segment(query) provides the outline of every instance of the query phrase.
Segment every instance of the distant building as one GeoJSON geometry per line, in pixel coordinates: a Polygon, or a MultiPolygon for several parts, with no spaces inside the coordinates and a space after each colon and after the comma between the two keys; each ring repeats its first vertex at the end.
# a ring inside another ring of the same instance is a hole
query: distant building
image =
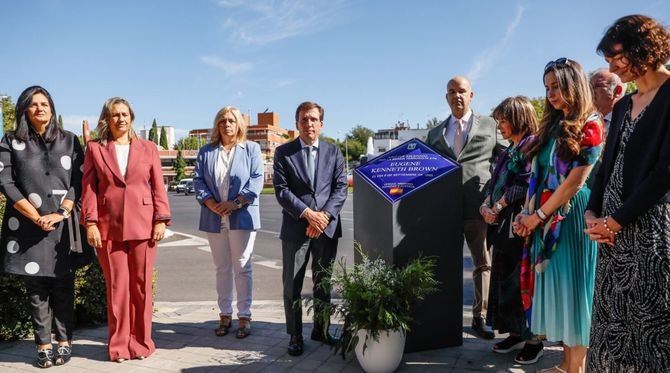
{"type": "MultiPolygon", "coordinates": [[[[164,129],[165,127],[168,146],[168,149],[163,150],[169,150],[174,148],[175,143],[175,131],[174,127],[170,126],[158,126],[157,136],[159,141],[161,133],[163,127],[164,129]]],[[[144,128],[139,131],[138,135],[142,138],[148,140],[151,127],[148,129],[144,128]]]]}
{"type": "Polygon", "coordinates": [[[378,155],[387,151],[413,138],[417,138],[425,142],[429,129],[413,129],[409,127],[409,125],[403,122],[397,122],[393,128],[377,130],[373,137],[374,151],[375,151],[374,155],[378,155]]]}
{"type": "MultiPolygon", "coordinates": [[[[279,125],[279,117],[278,113],[270,112],[258,113],[256,125],[249,125],[247,129],[247,139],[258,143],[260,146],[264,162],[265,184],[271,184],[272,180],[274,153],[277,147],[298,137],[298,131],[282,129],[279,125]]],[[[210,137],[211,129],[196,129],[189,131],[189,137],[196,137],[205,142],[209,141],[210,137]]],[[[245,114],[246,123],[250,123],[250,116],[245,114]]]]}
{"type": "MultiPolygon", "coordinates": [[[[175,181],[176,173],[173,166],[177,156],[177,150],[159,150],[159,156],[161,160],[161,163],[164,180],[167,185],[173,181],[175,181]]],[[[182,150],[182,155],[186,163],[185,172],[185,177],[192,177],[194,171],[198,150],[182,150]]]]}

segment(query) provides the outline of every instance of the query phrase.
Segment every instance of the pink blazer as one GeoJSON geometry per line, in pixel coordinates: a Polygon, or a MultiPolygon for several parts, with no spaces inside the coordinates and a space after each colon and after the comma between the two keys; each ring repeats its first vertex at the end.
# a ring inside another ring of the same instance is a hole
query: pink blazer
{"type": "Polygon", "coordinates": [[[160,221],[170,224],[170,211],[161,168],[161,164],[156,145],[152,142],[140,139],[132,139],[130,146],[128,163],[125,178],[121,174],[118,164],[114,142],[108,141],[106,146],[96,140],[88,142],[85,156],[82,186],[82,204],[81,223],[97,222],[102,240],[122,241],[151,239],[153,224],[160,221]]]}

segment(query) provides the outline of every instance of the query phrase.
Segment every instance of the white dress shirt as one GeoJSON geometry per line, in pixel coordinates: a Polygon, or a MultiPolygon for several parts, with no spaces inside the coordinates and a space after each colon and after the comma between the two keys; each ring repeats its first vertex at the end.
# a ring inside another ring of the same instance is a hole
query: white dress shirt
{"type": "MultiPolygon", "coordinates": [[[[221,202],[227,201],[228,197],[230,182],[230,169],[236,146],[235,144],[228,152],[221,144],[219,150],[219,155],[216,166],[215,173],[216,174],[215,178],[216,182],[219,187],[219,193],[221,198],[221,202]]],[[[229,229],[229,218],[227,215],[222,217],[221,224],[222,229],[229,229]]]]}
{"type": "Polygon", "coordinates": [[[461,121],[465,124],[463,144],[467,143],[468,136],[472,126],[473,117],[472,110],[468,110],[465,114],[460,120],[456,118],[453,114],[449,116],[447,125],[444,130],[443,135],[449,147],[453,149],[457,126],[462,125],[458,122],[461,121]]]}
{"type": "Polygon", "coordinates": [[[130,144],[123,144],[125,145],[118,144],[114,144],[116,152],[118,165],[121,172],[122,177],[126,178],[125,177],[127,169],[128,159],[130,147],[130,144]]]}

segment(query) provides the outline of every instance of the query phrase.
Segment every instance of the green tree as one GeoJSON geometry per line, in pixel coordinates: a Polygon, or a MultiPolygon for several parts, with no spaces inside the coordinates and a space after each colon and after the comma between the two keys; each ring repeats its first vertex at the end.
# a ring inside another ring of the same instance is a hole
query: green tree
{"type": "Polygon", "coordinates": [[[153,121],[152,126],[149,133],[148,140],[153,142],[158,145],[158,132],[156,119],[154,117],[153,121]]]}
{"type": "Polygon", "coordinates": [[[347,143],[340,143],[340,147],[343,153],[346,154],[345,147],[347,147],[349,156],[347,161],[358,161],[362,155],[364,155],[366,151],[368,138],[374,136],[374,131],[358,124],[346,135],[347,143]]]}
{"type": "Polygon", "coordinates": [[[197,150],[205,144],[207,140],[203,139],[201,140],[196,137],[186,137],[178,140],[175,145],[175,149],[180,150],[197,150]]]}
{"type": "Polygon", "coordinates": [[[440,122],[437,117],[432,117],[434,118],[430,119],[426,122],[426,127],[427,129],[431,129],[438,126],[440,123],[440,122]]]}
{"type": "Polygon", "coordinates": [[[2,99],[2,108],[3,130],[3,134],[14,129],[16,119],[15,112],[15,107],[10,96],[4,96],[2,99]]]}
{"type": "Polygon", "coordinates": [[[626,84],[626,92],[624,93],[628,94],[633,92],[637,90],[637,86],[635,82],[633,81],[631,81],[626,84]]]}
{"type": "Polygon", "coordinates": [[[531,99],[531,102],[536,112],[538,120],[538,122],[541,122],[544,111],[545,99],[544,97],[536,97],[531,99]]]}
{"type": "Polygon", "coordinates": [[[176,159],[173,166],[174,170],[176,174],[176,180],[180,180],[184,178],[185,174],[185,169],[186,163],[182,155],[182,154],[181,150],[178,150],[176,159]]]}
{"type": "Polygon", "coordinates": [[[160,140],[160,145],[164,150],[168,150],[168,143],[166,131],[165,127],[161,127],[160,140]]]}
{"type": "Polygon", "coordinates": [[[63,120],[61,115],[59,113],[58,118],[58,124],[61,129],[63,128],[63,120]]]}
{"type": "MultiPolygon", "coordinates": [[[[340,143],[335,139],[324,135],[320,135],[319,138],[319,140],[325,141],[330,143],[338,145],[340,143]]],[[[344,155],[344,152],[343,153],[344,155]]]]}
{"type": "Polygon", "coordinates": [[[367,144],[368,138],[374,136],[374,131],[363,126],[359,125],[358,125],[352,129],[349,134],[350,135],[347,135],[349,139],[353,139],[358,141],[363,144],[367,144]]]}

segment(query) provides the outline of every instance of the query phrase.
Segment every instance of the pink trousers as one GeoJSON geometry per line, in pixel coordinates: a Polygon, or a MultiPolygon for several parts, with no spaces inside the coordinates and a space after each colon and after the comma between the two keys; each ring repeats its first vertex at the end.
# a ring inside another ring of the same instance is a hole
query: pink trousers
{"type": "Polygon", "coordinates": [[[108,328],[108,350],[110,360],[114,361],[120,358],[131,359],[140,356],[149,357],[155,350],[155,345],[151,337],[152,329],[152,280],[153,266],[156,255],[156,245],[148,240],[136,240],[127,242],[103,241],[102,248],[97,249],[98,257],[105,277],[107,298],[108,328]]]}

